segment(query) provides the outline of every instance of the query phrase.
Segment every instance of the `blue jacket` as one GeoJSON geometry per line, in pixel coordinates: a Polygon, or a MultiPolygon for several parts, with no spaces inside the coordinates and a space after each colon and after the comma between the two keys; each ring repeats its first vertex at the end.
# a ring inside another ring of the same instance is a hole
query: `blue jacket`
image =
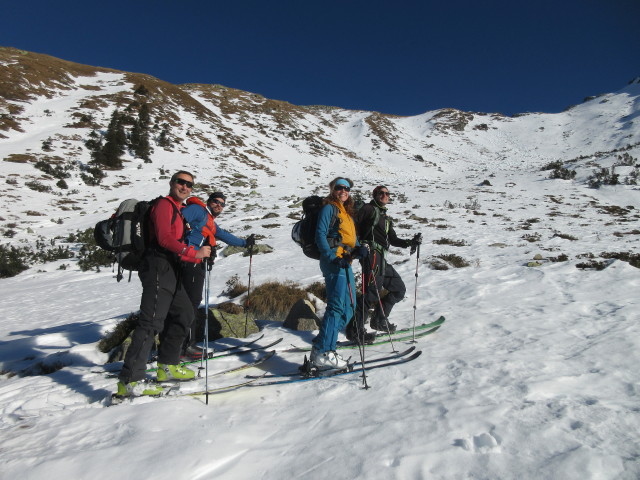
{"type": "MultiPolygon", "coordinates": [[[[188,245],[192,245],[195,249],[199,249],[202,245],[205,238],[202,233],[202,229],[207,223],[208,217],[210,214],[206,208],[196,204],[190,204],[181,211],[184,217],[191,229],[187,236],[186,241],[188,245]]],[[[234,235],[218,226],[214,220],[215,230],[215,239],[232,246],[246,247],[246,241],[234,235]]]]}
{"type": "MultiPolygon", "coordinates": [[[[323,273],[332,272],[334,273],[340,270],[338,266],[333,263],[337,257],[338,248],[342,251],[336,241],[331,242],[331,239],[338,239],[340,235],[340,221],[338,217],[338,208],[331,204],[327,204],[323,206],[318,215],[315,238],[316,243],[321,256],[320,259],[320,266],[323,273]]],[[[356,236],[355,241],[355,246],[361,246],[356,236]]]]}

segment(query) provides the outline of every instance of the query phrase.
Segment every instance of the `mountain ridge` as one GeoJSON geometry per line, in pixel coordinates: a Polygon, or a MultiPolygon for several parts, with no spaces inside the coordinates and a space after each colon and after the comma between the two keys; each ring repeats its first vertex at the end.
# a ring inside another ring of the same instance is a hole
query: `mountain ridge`
{"type": "MultiPolygon", "coordinates": [[[[454,109],[440,109],[409,117],[323,106],[300,106],[220,85],[196,84],[173,85],[149,75],[83,65],[40,54],[0,46],[0,170],[6,194],[1,202],[11,225],[21,218],[15,207],[16,200],[46,204],[43,213],[52,218],[59,216],[74,227],[85,228],[110,208],[114,199],[133,196],[130,190],[137,185],[149,185],[159,195],[164,188],[154,186],[170,172],[182,168],[195,172],[199,182],[195,195],[213,188],[235,188],[248,199],[273,196],[269,190],[275,176],[297,186],[290,200],[323,187],[330,175],[353,171],[364,189],[381,182],[393,183],[399,189],[421,182],[423,191],[441,187],[466,175],[477,183],[498,173],[538,172],[546,165],[558,162],[564,167],[578,171],[576,181],[585,184],[593,169],[613,167],[622,151],[636,156],[640,142],[640,85],[637,78],[618,92],[605,94],[556,114],[530,113],[508,116],[497,113],[465,112],[454,109]],[[83,181],[92,158],[86,142],[93,137],[103,138],[113,112],[119,110],[134,118],[145,104],[150,107],[152,151],[149,164],[126,150],[122,170],[101,169],[107,176],[92,187],[83,181]],[[58,179],[35,167],[40,162],[68,170],[67,189],[56,188],[58,179]],[[160,146],[161,132],[169,132],[167,144],[160,146]],[[70,214],[76,210],[86,218],[70,214]]],[[[29,238],[27,230],[18,226],[11,229],[20,238],[29,238]]],[[[45,231],[58,231],[48,224],[45,231]]]]}

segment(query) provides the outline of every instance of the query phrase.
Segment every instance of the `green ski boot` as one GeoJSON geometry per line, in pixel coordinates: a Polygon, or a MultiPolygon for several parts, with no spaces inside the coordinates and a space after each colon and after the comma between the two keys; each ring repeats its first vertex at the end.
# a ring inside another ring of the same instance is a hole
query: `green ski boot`
{"type": "Polygon", "coordinates": [[[191,380],[195,378],[195,372],[183,366],[179,365],[169,365],[158,363],[157,376],[157,382],[174,381],[186,381],[191,380]]]}
{"type": "Polygon", "coordinates": [[[142,382],[132,382],[125,384],[122,382],[118,382],[115,396],[119,398],[143,396],[160,396],[164,394],[165,390],[161,385],[140,381],[142,382]]]}

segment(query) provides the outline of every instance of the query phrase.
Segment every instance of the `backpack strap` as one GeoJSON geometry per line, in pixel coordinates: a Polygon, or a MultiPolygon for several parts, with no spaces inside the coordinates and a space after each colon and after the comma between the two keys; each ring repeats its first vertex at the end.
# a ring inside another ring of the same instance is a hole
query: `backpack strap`
{"type": "MultiPolygon", "coordinates": [[[[329,225],[329,231],[338,225],[339,225],[340,221],[338,214],[338,209],[335,205],[331,204],[332,208],[332,216],[329,225]]],[[[342,243],[342,238],[338,230],[337,237],[333,238],[327,237],[327,241],[331,249],[342,245],[344,249],[348,248],[342,243]]]]}
{"type": "MultiPolygon", "coordinates": [[[[370,228],[365,236],[363,241],[369,244],[373,250],[378,250],[382,256],[385,250],[379,243],[375,242],[374,230],[378,223],[380,219],[380,211],[378,207],[372,204],[373,210],[373,220],[370,228]]],[[[385,223],[385,229],[388,230],[387,223],[385,223]]]]}
{"type": "Polygon", "coordinates": [[[189,224],[186,220],[181,211],[175,204],[174,202],[170,200],[167,196],[160,196],[155,199],[152,202],[151,208],[159,201],[163,199],[167,200],[173,208],[173,213],[171,221],[171,225],[174,224],[178,216],[180,217],[183,222],[183,234],[180,240],[184,242],[191,228],[189,224]]]}

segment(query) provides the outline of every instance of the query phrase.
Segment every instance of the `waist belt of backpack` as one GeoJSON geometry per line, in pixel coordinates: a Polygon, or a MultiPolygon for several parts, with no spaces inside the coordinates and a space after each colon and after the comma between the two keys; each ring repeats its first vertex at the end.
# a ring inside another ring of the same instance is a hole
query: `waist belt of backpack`
{"type": "Polygon", "coordinates": [[[168,261],[173,267],[177,267],[180,262],[179,255],[172,252],[159,246],[160,245],[156,245],[148,248],[149,253],[154,256],[159,258],[163,258],[168,261]]]}
{"type": "Polygon", "coordinates": [[[329,243],[330,248],[333,248],[342,247],[344,251],[350,255],[354,248],[343,243],[342,242],[342,238],[339,234],[339,236],[335,238],[331,238],[327,237],[328,245],[329,243]]]}
{"type": "Polygon", "coordinates": [[[346,251],[351,254],[352,247],[350,247],[342,243],[342,236],[338,234],[338,237],[327,237],[327,241],[330,248],[332,249],[334,248],[341,247],[346,251]]]}
{"type": "Polygon", "coordinates": [[[169,251],[163,248],[158,245],[153,247],[148,248],[149,254],[157,258],[162,258],[168,261],[172,268],[173,268],[176,280],[176,291],[180,289],[182,285],[182,268],[180,266],[181,261],[179,255],[169,251]]]}

